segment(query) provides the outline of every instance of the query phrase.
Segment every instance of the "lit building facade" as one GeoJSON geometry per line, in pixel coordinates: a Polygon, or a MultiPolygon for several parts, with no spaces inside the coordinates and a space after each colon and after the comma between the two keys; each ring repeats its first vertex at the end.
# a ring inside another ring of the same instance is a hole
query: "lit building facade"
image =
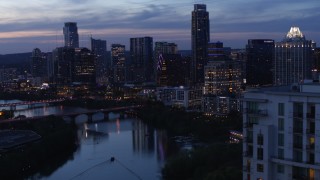
{"type": "Polygon", "coordinates": [[[192,57],[190,73],[190,78],[192,82],[192,84],[202,84],[204,81],[204,67],[207,63],[208,49],[208,43],[210,40],[210,31],[209,12],[207,12],[205,4],[196,4],[194,5],[194,9],[192,12],[192,22],[191,33],[192,39],[191,37],[192,43],[192,57]]]}
{"type": "Polygon", "coordinates": [[[95,39],[91,38],[91,50],[95,57],[95,66],[96,78],[96,82],[99,84],[106,84],[108,80],[107,79],[107,44],[106,40],[95,39]]]}
{"type": "Polygon", "coordinates": [[[63,30],[65,45],[65,47],[78,48],[79,48],[79,38],[77,24],[76,22],[66,22],[64,25],[63,30]]]}
{"type": "Polygon", "coordinates": [[[246,85],[249,86],[255,86],[272,85],[273,83],[273,71],[272,73],[274,62],[274,50],[275,45],[274,40],[270,39],[249,39],[246,48],[247,59],[246,64],[246,85]]]}
{"type": "Polygon", "coordinates": [[[203,93],[203,99],[202,110],[205,114],[210,115],[226,115],[232,111],[240,111],[240,98],[242,81],[241,74],[241,62],[232,60],[225,60],[223,61],[211,61],[206,65],[204,70],[205,72],[205,79],[203,93]]]}
{"type": "Polygon", "coordinates": [[[293,83],[299,83],[306,79],[311,79],[312,61],[313,61],[312,52],[312,41],[306,40],[304,36],[298,27],[291,27],[290,31],[287,34],[285,39],[281,42],[275,43],[275,51],[274,82],[272,82],[276,85],[289,85],[293,83]]]}
{"type": "Polygon", "coordinates": [[[76,48],[75,50],[75,54],[72,65],[72,82],[75,83],[89,85],[95,85],[96,81],[95,64],[95,57],[94,55],[89,49],[85,48],[76,48]]]}
{"type": "Polygon", "coordinates": [[[185,108],[186,110],[195,111],[201,111],[201,107],[202,89],[196,89],[180,86],[182,87],[158,87],[156,92],[157,96],[157,100],[161,101],[162,102],[167,106],[169,106],[181,108],[185,108]]]}
{"type": "Polygon", "coordinates": [[[320,110],[320,83],[308,83],[295,86],[280,86],[249,90],[244,94],[243,105],[243,135],[244,139],[243,144],[243,179],[307,179],[314,180],[320,178],[320,139],[318,138],[320,130],[320,118],[319,114],[320,110]]]}
{"type": "Polygon", "coordinates": [[[111,63],[113,78],[113,82],[116,83],[125,83],[126,81],[126,62],[125,49],[125,45],[117,44],[112,44],[111,47],[111,63]]]}

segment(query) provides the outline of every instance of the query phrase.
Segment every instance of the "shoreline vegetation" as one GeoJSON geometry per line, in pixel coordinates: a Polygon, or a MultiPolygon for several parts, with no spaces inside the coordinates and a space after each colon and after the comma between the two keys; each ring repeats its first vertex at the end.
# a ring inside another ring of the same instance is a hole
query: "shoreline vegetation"
{"type": "Polygon", "coordinates": [[[35,178],[37,179],[48,176],[51,174],[68,160],[73,158],[73,154],[77,148],[77,137],[75,125],[66,123],[63,119],[53,116],[47,118],[39,121],[28,121],[9,123],[1,124],[0,129],[21,130],[31,130],[39,134],[42,138],[35,142],[24,145],[13,149],[9,151],[0,153],[0,177],[4,179],[25,179],[37,173],[35,178]]]}
{"type": "MultiPolygon", "coordinates": [[[[229,136],[229,130],[242,130],[242,115],[238,112],[232,112],[226,117],[209,117],[197,112],[187,112],[181,108],[173,108],[164,106],[161,102],[153,101],[141,101],[129,100],[125,101],[103,100],[81,99],[79,100],[67,100],[60,104],[67,106],[74,106],[83,107],[91,109],[106,108],[114,106],[121,106],[138,104],[143,105],[137,112],[137,117],[147,124],[159,129],[163,129],[167,131],[170,137],[181,136],[191,136],[206,144],[186,151],[183,150],[179,153],[170,157],[162,170],[162,175],[164,180],[209,180],[242,179],[242,144],[231,144],[227,143],[229,136]]],[[[5,177],[9,174],[20,175],[16,178],[26,177],[38,172],[40,177],[49,175],[57,168],[70,158],[77,147],[75,143],[77,138],[75,132],[76,128],[71,124],[67,124],[61,119],[53,117],[48,117],[46,121],[37,121],[33,123],[28,122],[8,125],[7,129],[30,129],[40,134],[43,138],[40,142],[31,144],[29,147],[18,149],[9,154],[0,156],[0,163],[8,165],[0,168],[0,176],[5,177]],[[18,169],[20,173],[12,170],[8,167],[14,167],[18,169]],[[30,161],[31,157],[35,159],[30,161]],[[58,156],[62,157],[57,159],[58,156]]],[[[5,125],[0,125],[2,130],[5,125]]]]}
{"type": "Polygon", "coordinates": [[[242,179],[242,144],[231,144],[227,143],[229,136],[229,130],[241,130],[242,126],[242,117],[240,113],[236,112],[230,113],[228,117],[221,118],[204,116],[202,113],[191,112],[187,112],[183,109],[165,107],[162,103],[149,101],[138,112],[138,117],[146,123],[154,126],[154,127],[167,130],[171,137],[178,136],[194,136],[202,142],[205,142],[206,146],[202,146],[186,151],[182,151],[168,159],[162,171],[163,179],[168,180],[219,180],[242,179]]]}

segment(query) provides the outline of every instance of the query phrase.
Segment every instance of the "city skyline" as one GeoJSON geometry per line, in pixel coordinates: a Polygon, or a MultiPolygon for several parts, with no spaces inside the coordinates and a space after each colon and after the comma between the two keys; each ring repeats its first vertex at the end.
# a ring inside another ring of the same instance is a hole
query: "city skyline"
{"type": "Polygon", "coordinates": [[[18,0],[13,2],[0,2],[0,9],[3,13],[0,22],[0,54],[5,54],[25,52],[30,52],[35,48],[39,48],[44,52],[52,51],[56,47],[63,46],[63,23],[68,22],[77,22],[81,47],[90,47],[90,37],[107,40],[107,47],[109,52],[110,45],[116,43],[123,44],[129,47],[130,38],[148,36],[153,37],[154,41],[169,41],[177,44],[180,50],[191,50],[191,13],[194,4],[206,4],[210,17],[210,41],[223,41],[226,47],[239,48],[245,48],[248,39],[273,39],[277,42],[283,39],[291,26],[298,26],[308,39],[320,43],[320,25],[317,20],[320,16],[319,8],[320,4],[315,0],[304,2],[296,0],[285,0],[280,2],[273,0],[267,3],[257,0],[251,0],[244,2],[239,2],[235,0],[227,0],[222,2],[206,0],[187,0],[183,2],[174,2],[167,0],[160,1],[150,0],[122,0],[114,2],[107,2],[99,0],[83,0],[79,1],[71,0],[59,0],[52,2],[47,2],[36,0],[29,1],[26,5],[25,1],[18,0]]]}

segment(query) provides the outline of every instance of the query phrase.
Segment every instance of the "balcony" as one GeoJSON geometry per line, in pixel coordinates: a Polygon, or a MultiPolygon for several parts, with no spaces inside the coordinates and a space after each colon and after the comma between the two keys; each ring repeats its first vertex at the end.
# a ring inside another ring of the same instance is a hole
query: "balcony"
{"type": "Polygon", "coordinates": [[[303,162],[302,160],[297,160],[285,158],[286,159],[280,159],[277,157],[273,157],[272,156],[271,161],[278,164],[281,164],[293,166],[304,168],[309,168],[317,170],[320,170],[320,164],[316,163],[308,163],[311,161],[307,161],[303,162]]]}
{"type": "Polygon", "coordinates": [[[293,133],[298,134],[302,134],[303,133],[303,129],[299,127],[294,127],[293,129],[293,133]]]}
{"type": "Polygon", "coordinates": [[[253,138],[251,137],[244,137],[243,139],[245,143],[253,143],[253,138]]]}
{"type": "Polygon", "coordinates": [[[314,151],[315,147],[315,145],[313,144],[309,144],[311,145],[306,145],[306,150],[310,151],[314,151]]]}
{"type": "Polygon", "coordinates": [[[302,143],[294,143],[293,146],[293,148],[298,149],[302,149],[303,146],[302,143]]]}
{"type": "Polygon", "coordinates": [[[248,151],[244,151],[246,152],[243,152],[243,157],[252,158],[253,154],[253,152],[248,151]]]}
{"type": "Polygon", "coordinates": [[[303,113],[298,112],[294,112],[293,115],[294,118],[303,118],[303,113]]]}
{"type": "Polygon", "coordinates": [[[306,129],[306,134],[309,135],[315,135],[315,129],[306,129]]]}
{"type": "Polygon", "coordinates": [[[258,123],[246,122],[248,123],[244,123],[243,126],[245,128],[253,128],[253,125],[258,123]]]}
{"type": "Polygon", "coordinates": [[[243,165],[243,169],[242,167],[243,172],[250,173],[250,166],[246,165],[243,165]]]}
{"type": "Polygon", "coordinates": [[[309,119],[313,119],[314,121],[315,117],[315,113],[307,113],[307,118],[309,119]]]}
{"type": "Polygon", "coordinates": [[[244,111],[245,113],[252,116],[263,117],[268,116],[267,111],[268,110],[253,109],[245,108],[244,111]]]}

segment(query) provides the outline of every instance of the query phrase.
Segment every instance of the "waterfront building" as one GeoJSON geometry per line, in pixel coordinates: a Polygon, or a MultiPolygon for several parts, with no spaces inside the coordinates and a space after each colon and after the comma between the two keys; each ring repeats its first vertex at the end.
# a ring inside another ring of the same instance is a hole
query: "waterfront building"
{"type": "Polygon", "coordinates": [[[192,59],[191,63],[190,76],[192,84],[202,84],[204,81],[204,67],[207,63],[208,49],[208,43],[210,40],[210,30],[209,13],[206,9],[206,5],[204,4],[196,4],[194,5],[194,9],[192,12],[192,22],[191,33],[192,39],[191,37],[192,47],[192,59]]]}
{"type": "Polygon", "coordinates": [[[95,66],[96,78],[96,82],[99,84],[106,84],[107,80],[108,82],[107,75],[107,44],[106,40],[96,39],[91,38],[91,50],[94,55],[95,59],[95,66]]]}
{"type": "Polygon", "coordinates": [[[280,42],[275,43],[275,51],[274,82],[272,82],[276,85],[289,85],[293,83],[299,83],[303,82],[303,80],[307,79],[311,79],[312,63],[313,59],[312,58],[312,40],[307,40],[303,34],[298,27],[291,27],[290,31],[287,34],[284,40],[280,42]]]}
{"type": "Polygon", "coordinates": [[[158,76],[157,77],[157,82],[158,86],[183,86],[187,85],[188,81],[190,64],[190,58],[181,56],[180,54],[164,54],[159,56],[159,61],[161,61],[161,65],[158,64],[157,71],[158,76]]]}
{"type": "Polygon", "coordinates": [[[130,46],[131,66],[130,71],[128,75],[128,77],[132,82],[137,83],[155,82],[155,67],[153,59],[153,38],[151,37],[140,37],[136,38],[130,38],[130,46]]]}
{"type": "Polygon", "coordinates": [[[64,37],[65,47],[74,48],[79,48],[79,38],[77,24],[76,22],[67,22],[64,24],[63,31],[64,37]]]}
{"type": "Polygon", "coordinates": [[[272,73],[274,62],[274,47],[275,45],[274,40],[270,39],[249,39],[246,48],[247,59],[246,64],[246,85],[249,86],[255,86],[272,85],[273,81],[273,73],[272,73]]]}
{"type": "Polygon", "coordinates": [[[111,47],[111,64],[113,80],[114,83],[125,83],[126,81],[126,66],[127,68],[126,62],[125,49],[125,45],[117,44],[112,44],[111,47]]]}
{"type": "Polygon", "coordinates": [[[318,138],[320,130],[320,83],[304,83],[304,84],[285,86],[279,86],[257,89],[249,89],[244,93],[243,106],[243,135],[244,139],[243,144],[243,179],[320,179],[320,139],[318,138]]]}
{"type": "Polygon", "coordinates": [[[189,111],[199,111],[201,110],[201,106],[202,90],[201,88],[196,88],[198,89],[181,86],[179,87],[158,87],[156,91],[157,99],[158,100],[162,102],[167,106],[170,106],[180,108],[184,108],[189,111]]]}

